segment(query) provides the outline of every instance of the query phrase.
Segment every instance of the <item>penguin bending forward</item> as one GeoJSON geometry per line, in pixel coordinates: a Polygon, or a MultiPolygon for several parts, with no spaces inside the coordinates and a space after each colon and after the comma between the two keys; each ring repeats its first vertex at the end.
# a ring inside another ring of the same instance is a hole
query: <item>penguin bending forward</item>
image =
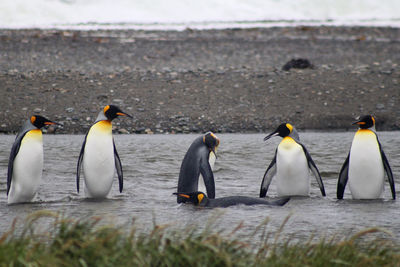
{"type": "Polygon", "coordinates": [[[118,154],[115,145],[112,135],[112,120],[119,116],[127,116],[131,118],[133,117],[128,114],[123,112],[116,106],[112,105],[108,105],[101,111],[100,111],[95,122],[91,127],[85,137],[80,153],[77,165],[76,187],[79,194],[79,184],[81,165],[83,165],[85,191],[85,195],[90,198],[105,198],[111,190],[114,175],[116,168],[119,182],[119,191],[122,192],[123,188],[123,175],[121,162],[118,154]]]}
{"type": "Polygon", "coordinates": [[[203,192],[179,193],[174,193],[174,194],[184,198],[189,202],[197,206],[210,207],[227,207],[240,204],[249,205],[261,205],[278,206],[282,206],[287,203],[291,199],[288,197],[284,197],[284,198],[272,201],[268,201],[264,199],[244,196],[235,196],[225,197],[213,199],[208,198],[203,192]]]}
{"type": "MultiPolygon", "coordinates": [[[[206,134],[195,139],[189,148],[182,162],[180,170],[177,191],[180,192],[195,192],[201,190],[207,192],[207,196],[211,199],[215,198],[215,186],[214,177],[212,169],[216,158],[216,151],[220,142],[217,136],[211,132],[207,132],[206,134]]],[[[177,195],[177,203],[186,202],[187,198],[177,195]]]]}
{"type": "Polygon", "coordinates": [[[396,198],[395,186],[392,172],[388,161],[380,143],[377,135],[375,131],[375,119],[370,114],[362,117],[357,121],[352,124],[358,124],[360,129],[355,134],[348,156],[341,169],[339,176],[337,188],[337,198],[342,200],[347,181],[349,181],[349,185],[353,200],[354,199],[376,199],[382,197],[384,186],[384,172],[387,175],[390,186],[393,200],[396,198]]]}
{"type": "Polygon", "coordinates": [[[265,141],[274,136],[280,135],[283,138],[277,148],[273,159],[266,171],[263,178],[260,191],[260,197],[265,197],[272,179],[272,178],[276,176],[277,182],[277,192],[278,196],[309,196],[310,187],[309,170],[313,173],[319,185],[322,196],[326,196],[324,186],[318,169],[304,145],[300,141],[299,136],[295,128],[290,123],[283,123],[273,132],[264,138],[265,141]]]}
{"type": "Polygon", "coordinates": [[[54,125],[55,123],[41,116],[36,115],[27,120],[20,130],[12,147],[9,159],[7,181],[7,188],[8,204],[28,202],[32,200],[36,194],[42,178],[43,164],[43,148],[42,133],[40,129],[46,125],[54,125]]]}

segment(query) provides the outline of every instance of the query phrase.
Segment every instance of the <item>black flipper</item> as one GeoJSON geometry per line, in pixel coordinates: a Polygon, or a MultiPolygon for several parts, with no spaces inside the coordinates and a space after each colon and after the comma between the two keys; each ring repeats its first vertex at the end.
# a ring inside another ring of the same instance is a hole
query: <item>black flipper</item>
{"type": "Polygon", "coordinates": [[[120,193],[122,193],[123,187],[123,175],[122,166],[119,155],[118,155],[115,144],[114,140],[113,139],[114,154],[115,164],[117,172],[119,184],[119,189],[120,193]]]}
{"type": "Polygon", "coordinates": [[[317,181],[319,185],[320,190],[322,195],[323,196],[325,197],[326,195],[322,179],[319,171],[315,163],[311,157],[311,156],[306,148],[303,144],[299,143],[302,147],[305,154],[307,160],[308,166],[312,172],[317,181]]]}
{"type": "Polygon", "coordinates": [[[261,184],[260,193],[259,197],[265,197],[267,193],[269,186],[273,177],[276,173],[276,162],[277,150],[276,148],[274,157],[270,164],[265,173],[261,184]]]}
{"type": "Polygon", "coordinates": [[[81,166],[83,158],[85,148],[87,137],[88,134],[85,135],[84,141],[81,148],[80,154],[78,159],[77,168],[76,184],[77,188],[77,192],[79,193],[79,184],[80,176],[81,166]]]}
{"type": "Polygon", "coordinates": [[[28,131],[18,136],[17,136],[15,141],[12,147],[10,154],[8,166],[7,183],[7,194],[8,196],[9,192],[11,186],[13,170],[13,166],[15,158],[17,155],[19,151],[22,140],[28,131]]]}
{"type": "Polygon", "coordinates": [[[395,185],[393,176],[392,171],[386,156],[379,141],[378,136],[377,139],[378,142],[381,155],[384,168],[385,171],[390,185],[392,196],[393,199],[396,199],[395,185]]]}
{"type": "Polygon", "coordinates": [[[214,179],[213,172],[209,163],[208,159],[204,157],[201,158],[200,167],[200,172],[204,179],[204,183],[207,191],[207,197],[211,199],[214,199],[215,197],[215,184],[214,179]]]}
{"type": "Polygon", "coordinates": [[[339,199],[343,199],[343,197],[346,185],[348,180],[348,175],[349,163],[350,151],[340,171],[337,188],[337,198],[339,199]]]}

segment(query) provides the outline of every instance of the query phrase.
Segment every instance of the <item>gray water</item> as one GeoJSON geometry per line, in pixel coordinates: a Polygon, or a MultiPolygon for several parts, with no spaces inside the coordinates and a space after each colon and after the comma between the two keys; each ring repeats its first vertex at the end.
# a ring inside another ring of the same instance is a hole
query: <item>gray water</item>
{"type": "MultiPolygon", "coordinates": [[[[75,185],[76,163],[84,136],[80,135],[44,135],[44,163],[43,182],[33,204],[6,205],[6,181],[9,152],[15,137],[7,135],[0,136],[0,233],[9,229],[14,218],[18,218],[22,221],[31,212],[43,209],[60,212],[68,217],[81,218],[91,216],[101,216],[114,223],[124,225],[136,218],[136,228],[143,232],[152,228],[153,223],[170,225],[179,229],[192,225],[202,228],[210,219],[217,217],[216,226],[229,232],[242,223],[241,234],[250,234],[268,218],[267,233],[273,234],[277,231],[287,217],[290,216],[284,227],[282,236],[297,240],[306,240],[312,236],[337,237],[341,238],[371,227],[380,227],[392,233],[384,237],[400,240],[400,201],[392,201],[388,183],[385,184],[384,200],[360,201],[351,200],[350,191],[346,188],[344,200],[338,201],[335,196],[338,173],[347,155],[354,132],[307,132],[300,135],[303,141],[320,170],[328,197],[322,198],[316,180],[312,178],[311,193],[309,198],[293,198],[284,207],[250,206],[238,206],[220,209],[208,209],[176,204],[176,197],[171,194],[175,192],[181,162],[190,144],[199,135],[114,135],[115,141],[122,162],[124,173],[124,190],[121,195],[118,191],[118,183],[116,178],[108,199],[100,201],[86,201],[83,192],[77,194],[75,185]]],[[[264,144],[262,134],[218,134],[221,142],[214,171],[217,197],[240,195],[257,197],[263,175],[274,154],[275,148],[282,138],[276,137],[264,144]]],[[[380,132],[379,137],[393,170],[397,188],[399,188],[400,161],[399,148],[400,143],[399,132],[380,132]]],[[[276,190],[274,180],[268,192],[269,197],[276,198],[276,190]]]]}

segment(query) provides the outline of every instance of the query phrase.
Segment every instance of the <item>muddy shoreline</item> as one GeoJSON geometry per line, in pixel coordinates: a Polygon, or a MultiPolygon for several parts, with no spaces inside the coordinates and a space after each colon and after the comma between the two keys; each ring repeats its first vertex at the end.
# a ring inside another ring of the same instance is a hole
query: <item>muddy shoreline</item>
{"type": "Polygon", "coordinates": [[[204,31],[128,31],[124,30],[96,31],[28,30],[0,30],[0,123],[0,132],[9,133],[17,131],[24,120],[32,114],[41,114],[64,125],[56,133],[85,133],[102,107],[107,104],[115,104],[134,117],[133,121],[126,119],[115,120],[116,132],[125,133],[180,133],[213,131],[218,132],[266,132],[284,121],[290,122],[302,130],[332,130],[352,128],[351,123],[357,115],[371,113],[377,116],[377,130],[400,130],[400,29],[357,27],[296,27],[290,28],[210,30],[204,31]],[[282,66],[292,58],[306,58],[313,64],[313,68],[283,71],[282,66]]]}

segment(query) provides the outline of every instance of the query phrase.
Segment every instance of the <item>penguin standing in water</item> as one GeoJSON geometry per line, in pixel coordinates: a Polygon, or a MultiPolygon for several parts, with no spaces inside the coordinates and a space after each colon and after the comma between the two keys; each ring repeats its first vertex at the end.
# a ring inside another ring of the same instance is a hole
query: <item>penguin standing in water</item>
{"type": "MultiPolygon", "coordinates": [[[[181,164],[177,192],[190,192],[203,191],[207,192],[207,196],[211,199],[215,198],[215,186],[214,177],[212,169],[214,165],[216,157],[216,151],[220,142],[216,135],[211,132],[208,132],[203,136],[196,138],[189,148],[181,164]]],[[[186,202],[187,198],[177,195],[177,203],[186,202]]]]}
{"type": "Polygon", "coordinates": [[[46,125],[54,125],[55,123],[41,116],[36,115],[27,120],[19,132],[12,147],[9,159],[7,181],[7,188],[8,204],[27,202],[31,201],[34,197],[40,184],[42,178],[43,164],[43,144],[42,133],[40,129],[46,125]]]}
{"type": "Polygon", "coordinates": [[[384,172],[387,175],[390,186],[393,200],[396,198],[394,179],[389,163],[383,150],[375,131],[375,119],[370,114],[362,117],[357,121],[352,124],[358,124],[360,129],[356,132],[353,140],[350,151],[340,171],[337,189],[337,198],[342,199],[347,182],[348,180],[350,189],[353,199],[376,199],[382,197],[384,186],[384,172]]]}
{"type": "Polygon", "coordinates": [[[299,136],[295,128],[290,123],[283,123],[273,132],[264,138],[265,141],[274,136],[278,135],[283,138],[277,148],[273,159],[266,171],[263,178],[260,191],[260,197],[265,197],[272,179],[275,175],[277,180],[277,190],[278,196],[309,196],[310,186],[309,169],[313,173],[319,185],[322,196],[326,196],[324,186],[318,169],[304,145],[300,141],[299,136]]]}
{"type": "Polygon", "coordinates": [[[123,177],[121,161],[117,152],[112,135],[112,120],[119,116],[127,116],[131,118],[133,117],[121,111],[117,106],[111,105],[107,105],[98,115],[95,122],[91,127],[85,137],[80,153],[77,166],[77,174],[76,178],[77,190],[79,194],[79,184],[81,165],[83,165],[85,192],[85,196],[92,198],[102,198],[106,197],[111,189],[111,188],[116,168],[119,182],[119,191],[122,192],[123,186],[123,177]]]}
{"type": "Polygon", "coordinates": [[[261,205],[278,206],[282,206],[287,203],[291,199],[288,197],[284,197],[284,198],[272,201],[268,201],[264,199],[244,196],[234,196],[212,199],[208,198],[203,192],[179,193],[174,193],[174,194],[186,199],[188,200],[186,201],[192,203],[197,206],[208,207],[227,207],[240,204],[247,205],[261,205]]]}

